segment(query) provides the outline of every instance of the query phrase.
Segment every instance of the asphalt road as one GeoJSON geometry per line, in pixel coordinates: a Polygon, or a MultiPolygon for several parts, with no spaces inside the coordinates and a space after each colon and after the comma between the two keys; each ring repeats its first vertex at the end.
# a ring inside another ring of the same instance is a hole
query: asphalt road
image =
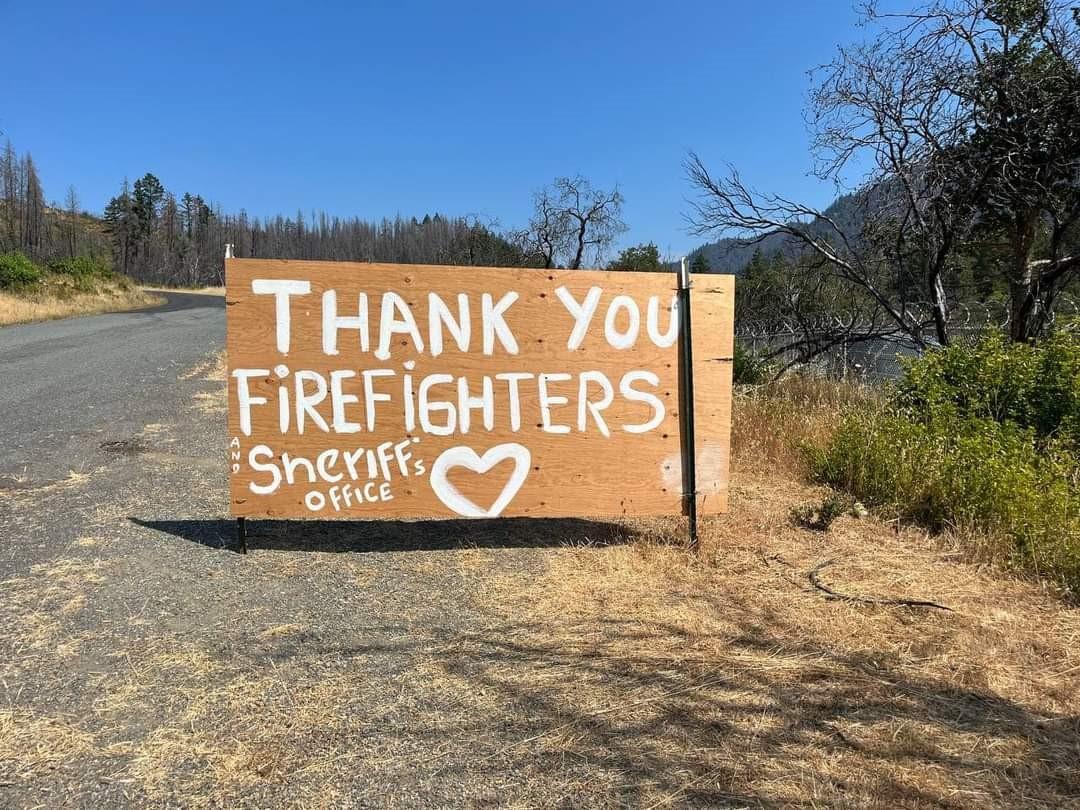
{"type": "Polygon", "coordinates": [[[218,296],[169,292],[164,306],[135,312],[115,313],[0,328],[0,415],[0,488],[39,486],[86,469],[99,461],[103,448],[118,447],[147,424],[169,421],[178,406],[177,376],[224,346],[224,299],[218,296]]]}

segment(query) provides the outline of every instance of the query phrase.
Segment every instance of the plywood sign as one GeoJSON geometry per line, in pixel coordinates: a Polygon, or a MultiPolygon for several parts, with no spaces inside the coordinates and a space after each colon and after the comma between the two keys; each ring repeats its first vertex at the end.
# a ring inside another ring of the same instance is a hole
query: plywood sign
{"type": "MultiPolygon", "coordinates": [[[[676,274],[227,259],[226,263],[232,512],[236,516],[339,518],[636,515],[682,512],[676,274]]],[[[730,276],[696,275],[691,299],[699,513],[726,509],[731,391],[733,280],[730,276]]]]}

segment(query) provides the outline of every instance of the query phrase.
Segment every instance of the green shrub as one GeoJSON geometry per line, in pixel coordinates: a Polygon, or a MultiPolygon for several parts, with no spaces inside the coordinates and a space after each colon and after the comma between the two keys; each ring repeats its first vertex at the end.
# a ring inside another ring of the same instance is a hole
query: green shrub
{"type": "Polygon", "coordinates": [[[1080,448],[1080,342],[1070,334],[1060,332],[1036,347],[1008,342],[1001,336],[992,336],[975,343],[965,343],[930,352],[919,358],[905,362],[905,373],[896,390],[896,405],[912,417],[923,421],[973,417],[984,418],[1031,428],[1043,439],[1055,436],[1068,439],[1080,448]]]}
{"type": "Polygon", "coordinates": [[[822,445],[807,447],[810,464],[815,478],[836,488],[848,492],[871,507],[884,507],[898,504],[901,494],[912,480],[911,459],[925,456],[931,446],[925,428],[911,421],[878,408],[856,410],[843,417],[832,436],[822,445]]]}
{"type": "Polygon", "coordinates": [[[794,507],[790,513],[792,522],[803,528],[821,532],[827,532],[835,520],[841,516],[853,510],[855,502],[851,496],[835,493],[831,493],[824,498],[820,504],[811,503],[794,507]]]}
{"type": "Polygon", "coordinates": [[[39,282],[42,277],[42,270],[27,257],[23,253],[14,253],[0,254],[0,289],[13,290],[23,289],[39,282]]]}
{"type": "Polygon", "coordinates": [[[967,537],[995,538],[995,550],[1012,562],[1056,580],[1080,595],[1080,383],[1080,349],[1074,338],[1060,334],[1038,347],[1008,345],[999,338],[937,351],[908,363],[891,404],[850,409],[828,440],[807,449],[808,460],[817,479],[872,506],[936,530],[955,529],[967,537]]]}
{"type": "Polygon", "coordinates": [[[758,385],[768,382],[770,377],[770,369],[766,362],[744,348],[740,343],[736,342],[734,346],[733,363],[733,380],[735,384],[758,385]]]}
{"type": "Polygon", "coordinates": [[[76,256],[76,257],[57,260],[49,264],[48,268],[50,272],[80,278],[107,278],[112,276],[112,271],[108,264],[101,260],[90,256],[76,256]]]}

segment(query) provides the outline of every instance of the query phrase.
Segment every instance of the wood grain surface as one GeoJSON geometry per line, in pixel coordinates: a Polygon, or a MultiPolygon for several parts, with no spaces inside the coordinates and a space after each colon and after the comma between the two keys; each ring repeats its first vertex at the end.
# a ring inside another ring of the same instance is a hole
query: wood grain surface
{"type": "MultiPolygon", "coordinates": [[[[678,403],[678,340],[672,340],[676,274],[233,259],[226,260],[231,501],[234,516],[345,518],[646,515],[683,512],[678,403]],[[324,331],[325,293],[335,297],[334,315],[355,320],[324,331]],[[575,346],[576,310],[595,299],[596,309],[575,346]],[[366,329],[355,328],[361,320],[361,299],[366,300],[366,329]],[[282,314],[288,315],[288,346],[283,345],[282,314]],[[501,320],[491,316],[504,303],[501,320]],[[280,292],[289,280],[293,294],[280,292]]],[[[694,275],[691,302],[699,513],[726,511],[730,432],[734,286],[732,276],[694,275]]]]}

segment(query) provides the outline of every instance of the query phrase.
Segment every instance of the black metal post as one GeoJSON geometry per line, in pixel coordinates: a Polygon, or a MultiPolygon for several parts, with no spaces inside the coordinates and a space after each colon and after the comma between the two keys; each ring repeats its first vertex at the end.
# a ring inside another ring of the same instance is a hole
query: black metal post
{"type": "MultiPolygon", "coordinates": [[[[237,527],[237,536],[239,553],[247,555],[247,535],[245,517],[236,517],[237,527]]],[[[234,245],[226,242],[224,259],[230,259],[234,258],[234,245]]]]}
{"type": "Polygon", "coordinates": [[[697,496],[696,477],[696,444],[694,434],[694,386],[690,299],[691,285],[687,259],[683,257],[678,275],[678,302],[680,323],[679,358],[679,408],[682,451],[683,496],[685,500],[685,511],[688,517],[690,548],[696,551],[698,546],[697,496]]]}
{"type": "Polygon", "coordinates": [[[247,536],[245,518],[243,517],[237,517],[237,533],[239,548],[239,552],[242,554],[247,554],[247,536]]]}

